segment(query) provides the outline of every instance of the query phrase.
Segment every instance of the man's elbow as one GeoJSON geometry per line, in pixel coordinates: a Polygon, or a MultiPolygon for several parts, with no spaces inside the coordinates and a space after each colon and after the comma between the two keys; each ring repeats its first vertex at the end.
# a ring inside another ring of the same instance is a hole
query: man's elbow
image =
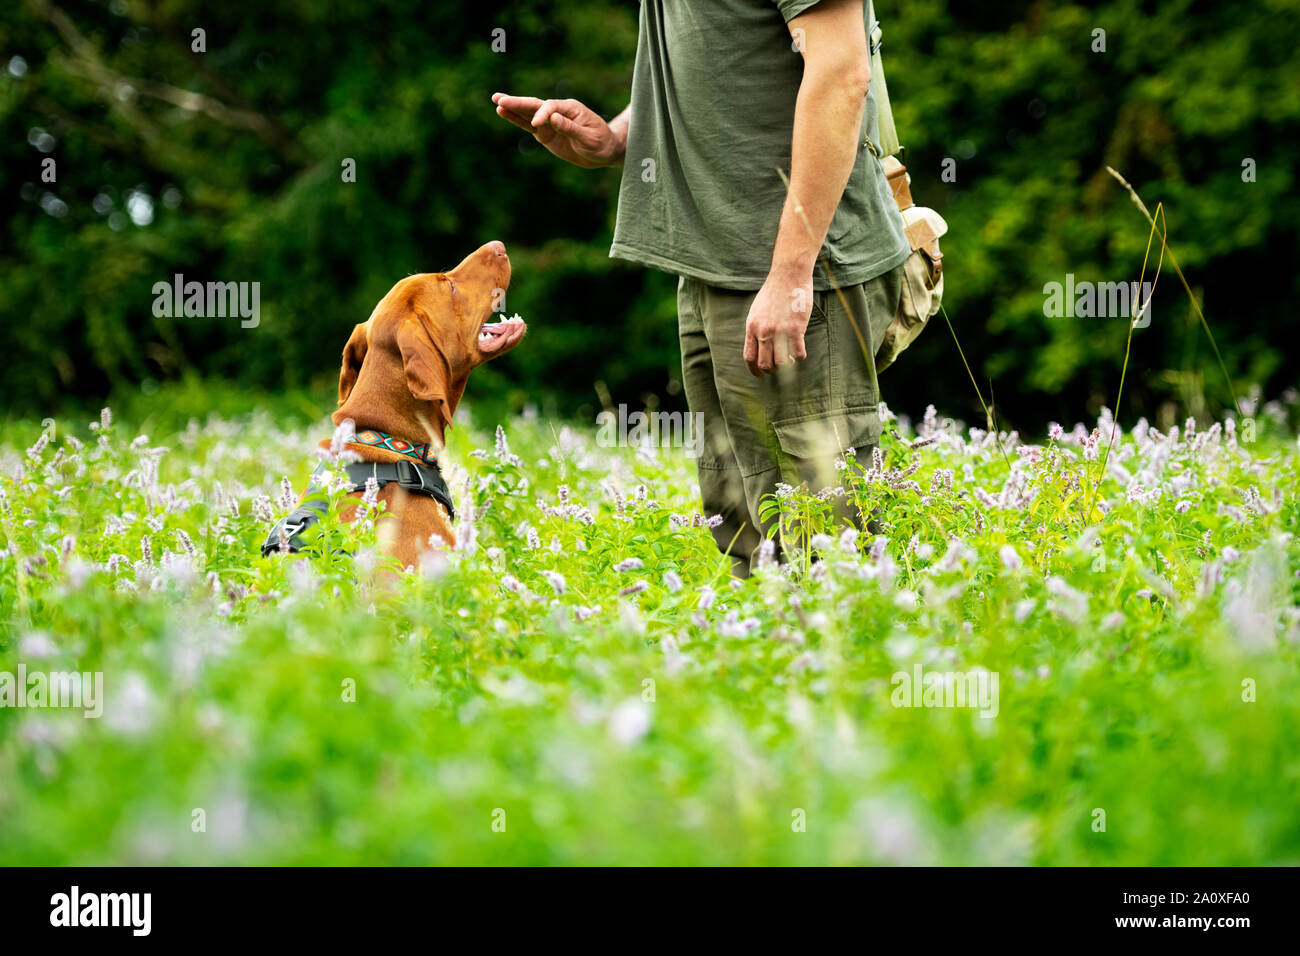
{"type": "Polygon", "coordinates": [[[856,57],[847,65],[844,82],[847,89],[856,97],[864,99],[869,90],[872,74],[869,55],[864,51],[860,57],[856,57]]]}
{"type": "Polygon", "coordinates": [[[872,76],[869,56],[864,49],[860,55],[849,55],[830,58],[823,61],[810,60],[805,63],[805,77],[813,76],[821,87],[838,91],[854,99],[864,99],[869,89],[872,76]]]}

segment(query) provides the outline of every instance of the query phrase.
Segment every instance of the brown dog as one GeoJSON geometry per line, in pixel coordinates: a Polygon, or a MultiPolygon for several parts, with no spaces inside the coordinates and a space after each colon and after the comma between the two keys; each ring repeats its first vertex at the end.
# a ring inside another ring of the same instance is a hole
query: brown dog
{"type": "MultiPolygon", "coordinates": [[[[518,318],[488,323],[510,280],[511,268],[503,243],[493,240],[469,255],[450,272],[415,275],[399,281],[378,304],[367,321],[355,327],[343,350],[338,407],[331,417],[336,426],[349,420],[355,424],[355,439],[344,446],[367,463],[421,463],[424,474],[436,476],[436,459],[473,368],[514,348],[527,330],[518,318]]],[[[384,552],[398,560],[402,567],[419,567],[419,557],[435,538],[451,546],[455,540],[448,509],[440,500],[393,481],[381,487],[378,499],[386,503],[386,515],[378,527],[384,552]]],[[[353,505],[340,515],[345,522],[355,519],[358,509],[353,505]]],[[[349,496],[360,499],[360,489],[349,496]]]]}

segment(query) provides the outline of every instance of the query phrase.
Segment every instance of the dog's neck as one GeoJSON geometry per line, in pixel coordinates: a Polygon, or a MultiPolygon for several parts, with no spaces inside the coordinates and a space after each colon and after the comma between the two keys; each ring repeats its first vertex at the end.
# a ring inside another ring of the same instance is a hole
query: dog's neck
{"type": "Polygon", "coordinates": [[[428,444],[434,454],[440,454],[445,444],[445,436],[463,394],[468,374],[456,375],[440,392],[438,401],[417,399],[410,391],[406,377],[400,363],[382,363],[375,365],[371,356],[354,386],[331,417],[336,427],[350,420],[357,432],[367,429],[376,430],[411,444],[428,444]]]}
{"type": "MultiPolygon", "coordinates": [[[[444,418],[440,407],[434,403],[416,401],[407,394],[408,401],[399,406],[389,401],[367,401],[355,393],[330,417],[337,428],[350,420],[356,433],[371,430],[412,445],[428,445],[431,455],[438,455],[444,446],[446,432],[451,426],[450,420],[444,418]]],[[[454,416],[455,404],[449,410],[454,416]]]]}
{"type": "Polygon", "coordinates": [[[438,455],[431,443],[425,442],[414,442],[373,428],[361,428],[355,430],[348,443],[380,451],[390,452],[436,468],[438,464],[438,455]]]}

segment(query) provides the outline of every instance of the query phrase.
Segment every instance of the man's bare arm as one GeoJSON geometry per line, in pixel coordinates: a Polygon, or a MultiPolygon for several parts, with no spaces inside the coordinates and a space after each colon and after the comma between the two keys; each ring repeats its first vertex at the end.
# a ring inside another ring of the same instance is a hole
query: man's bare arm
{"type": "Polygon", "coordinates": [[[856,161],[862,116],[871,75],[862,0],[824,0],[787,23],[792,35],[803,44],[804,72],[796,102],[793,133],[790,187],[782,212],[768,278],[750,310],[744,357],[755,375],[806,356],[803,337],[811,306],[813,270],[830,223],[856,161]]]}
{"type": "Polygon", "coordinates": [[[825,0],[789,22],[790,32],[802,31],[805,67],[796,105],[789,193],[783,211],[773,261],[774,267],[809,267],[813,266],[856,160],[865,99],[871,76],[869,51],[865,32],[862,0],[825,0]]]}

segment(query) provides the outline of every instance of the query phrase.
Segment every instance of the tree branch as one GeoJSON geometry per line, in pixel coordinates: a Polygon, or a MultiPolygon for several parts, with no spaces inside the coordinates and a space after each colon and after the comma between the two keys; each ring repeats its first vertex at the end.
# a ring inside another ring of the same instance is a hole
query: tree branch
{"type": "Polygon", "coordinates": [[[38,15],[52,24],[73,53],[73,59],[63,59],[63,66],[71,73],[94,82],[101,89],[101,95],[117,109],[150,141],[158,136],[158,130],[147,117],[118,95],[118,90],[126,85],[141,94],[173,105],[189,112],[201,113],[224,125],[253,132],[282,156],[296,164],[301,164],[305,158],[303,150],[283,129],[258,111],[247,109],[233,108],[210,96],[157,81],[127,77],[108,66],[66,13],[46,0],[26,0],[27,5],[38,15]]]}

